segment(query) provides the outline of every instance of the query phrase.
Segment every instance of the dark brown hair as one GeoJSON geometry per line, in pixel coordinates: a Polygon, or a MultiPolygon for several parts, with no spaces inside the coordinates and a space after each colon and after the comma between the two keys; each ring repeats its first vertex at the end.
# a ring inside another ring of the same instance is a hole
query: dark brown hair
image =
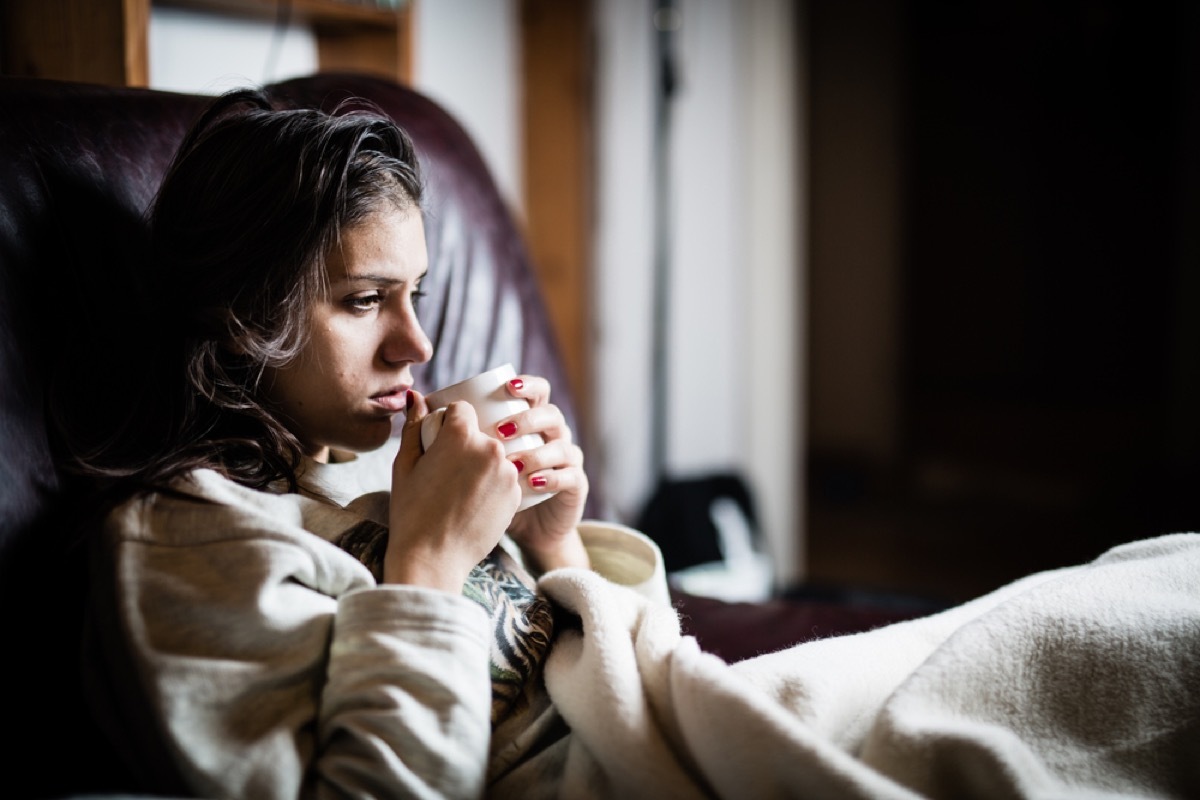
{"type": "Polygon", "coordinates": [[[259,488],[282,479],[294,491],[302,452],[299,443],[264,400],[260,391],[264,369],[285,366],[305,345],[312,307],[328,290],[325,261],[345,230],[386,207],[419,209],[423,188],[411,139],[385,115],[346,105],[332,114],[310,109],[277,108],[261,90],[240,90],[218,97],[189,132],[168,171],[149,215],[151,242],[144,285],[153,355],[147,357],[144,380],[131,389],[129,413],[100,440],[73,449],[76,462],[88,473],[154,487],[196,468],[209,467],[244,485],[259,488]]]}

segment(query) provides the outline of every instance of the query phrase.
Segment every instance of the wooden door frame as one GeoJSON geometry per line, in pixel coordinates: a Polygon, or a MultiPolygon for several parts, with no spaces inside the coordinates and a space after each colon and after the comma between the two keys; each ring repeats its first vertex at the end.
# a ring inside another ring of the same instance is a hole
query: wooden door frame
{"type": "Polygon", "coordinates": [[[519,7],[523,143],[524,220],[526,240],[561,351],[584,436],[594,428],[591,389],[592,316],[590,292],[593,257],[593,177],[594,73],[592,0],[521,0],[519,7]]]}

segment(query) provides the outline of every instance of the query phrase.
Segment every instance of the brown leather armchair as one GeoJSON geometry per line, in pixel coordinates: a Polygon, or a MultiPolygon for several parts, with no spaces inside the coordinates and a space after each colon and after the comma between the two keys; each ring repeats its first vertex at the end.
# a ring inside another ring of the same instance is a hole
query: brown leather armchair
{"type": "MultiPolygon", "coordinates": [[[[80,682],[87,669],[78,649],[87,566],[77,531],[82,530],[76,483],[59,467],[50,415],[59,414],[79,431],[103,437],[106,411],[121,403],[125,376],[139,367],[130,344],[155,333],[139,324],[139,298],[128,277],[144,250],[146,209],[179,141],[208,98],[162,92],[0,77],[0,621],[5,653],[1,678],[10,741],[6,784],[30,787],[26,797],[132,789],[87,714],[80,682]]],[[[324,75],[278,83],[268,89],[297,106],[331,106],[350,96],[367,98],[411,132],[422,158],[429,188],[427,233],[431,264],[421,318],[436,347],[435,359],[416,373],[418,389],[429,390],[503,362],[549,378],[570,423],[576,412],[524,244],[475,147],[455,121],[429,99],[404,87],[367,77],[324,75]]],[[[685,627],[707,648],[732,660],[819,635],[862,629],[906,614],[893,610],[853,609],[815,601],[736,605],[676,595],[685,627]]],[[[604,516],[601,476],[592,475],[591,516],[604,516]]]]}

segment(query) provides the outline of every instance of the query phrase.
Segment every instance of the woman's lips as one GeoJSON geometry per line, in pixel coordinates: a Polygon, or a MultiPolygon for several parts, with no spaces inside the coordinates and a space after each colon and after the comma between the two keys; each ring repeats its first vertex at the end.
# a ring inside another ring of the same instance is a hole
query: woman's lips
{"type": "Polygon", "coordinates": [[[405,410],[408,387],[401,387],[372,396],[370,399],[373,403],[382,408],[392,413],[396,413],[405,410]]]}

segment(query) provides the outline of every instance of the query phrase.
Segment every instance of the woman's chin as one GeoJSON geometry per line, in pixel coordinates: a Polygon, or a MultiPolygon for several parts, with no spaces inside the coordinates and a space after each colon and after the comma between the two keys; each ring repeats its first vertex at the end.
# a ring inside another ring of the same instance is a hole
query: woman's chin
{"type": "MultiPolygon", "coordinates": [[[[377,450],[384,446],[393,435],[392,417],[378,417],[370,420],[360,420],[358,424],[352,427],[345,426],[336,431],[327,431],[325,441],[330,448],[338,451],[361,454],[377,450]]],[[[395,435],[399,435],[400,425],[395,427],[395,435]]],[[[401,425],[403,420],[401,415],[400,420],[401,425]]]]}
{"type": "MultiPolygon", "coordinates": [[[[393,428],[391,419],[381,420],[381,424],[372,425],[368,429],[364,429],[354,442],[347,443],[346,448],[354,452],[361,453],[371,452],[380,448],[386,444],[393,434],[393,428]]],[[[399,417],[402,425],[403,417],[399,417]]],[[[395,432],[399,433],[399,425],[395,432]]]]}

